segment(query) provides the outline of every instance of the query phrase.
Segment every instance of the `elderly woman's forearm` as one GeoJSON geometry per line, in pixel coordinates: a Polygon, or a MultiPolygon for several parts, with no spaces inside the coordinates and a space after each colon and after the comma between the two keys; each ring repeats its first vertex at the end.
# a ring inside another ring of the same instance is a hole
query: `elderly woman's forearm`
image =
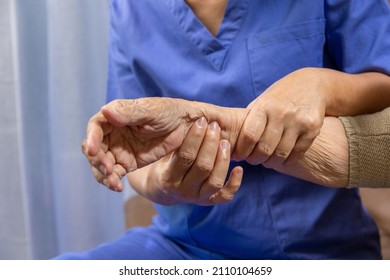
{"type": "Polygon", "coordinates": [[[348,143],[342,123],[336,117],[326,117],[320,133],[314,141],[310,148],[298,162],[297,164],[289,166],[282,165],[274,169],[282,173],[322,185],[332,187],[346,187],[348,183],[349,171],[349,162],[348,143]]]}

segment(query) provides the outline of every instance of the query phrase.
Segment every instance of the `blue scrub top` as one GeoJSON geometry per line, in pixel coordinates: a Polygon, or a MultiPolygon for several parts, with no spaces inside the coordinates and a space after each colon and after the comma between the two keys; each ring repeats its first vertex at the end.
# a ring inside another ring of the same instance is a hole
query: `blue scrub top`
{"type": "MultiPolygon", "coordinates": [[[[390,10],[385,0],[368,1],[327,0],[230,0],[218,34],[215,38],[196,17],[184,0],[114,0],[111,5],[110,57],[108,89],[108,101],[121,98],[128,99],[151,96],[173,97],[200,101],[230,107],[245,107],[274,82],[293,71],[305,67],[327,67],[350,73],[369,71],[390,72],[390,10]]],[[[232,202],[219,206],[205,207],[188,204],[169,206],[156,205],[159,214],[152,223],[160,232],[200,258],[237,259],[380,259],[380,253],[377,230],[372,220],[363,208],[357,190],[332,189],[287,176],[261,166],[251,166],[241,162],[244,169],[243,185],[232,202]]]]}

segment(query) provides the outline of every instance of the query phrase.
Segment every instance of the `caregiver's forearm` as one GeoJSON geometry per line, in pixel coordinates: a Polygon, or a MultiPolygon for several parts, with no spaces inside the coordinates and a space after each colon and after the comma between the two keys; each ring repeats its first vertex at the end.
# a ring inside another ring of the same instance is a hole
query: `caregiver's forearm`
{"type": "Polygon", "coordinates": [[[314,74],[318,76],[321,74],[322,80],[321,86],[328,89],[325,97],[326,101],[326,114],[334,116],[350,116],[373,113],[377,112],[385,108],[390,106],[390,77],[382,73],[374,72],[351,74],[329,69],[314,69],[317,71],[314,74]]]}

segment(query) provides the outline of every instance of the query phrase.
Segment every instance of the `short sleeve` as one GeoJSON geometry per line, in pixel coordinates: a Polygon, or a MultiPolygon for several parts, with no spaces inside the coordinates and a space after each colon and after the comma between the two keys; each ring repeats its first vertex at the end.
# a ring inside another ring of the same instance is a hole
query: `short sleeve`
{"type": "Polygon", "coordinates": [[[327,41],[326,50],[331,58],[333,63],[337,69],[349,73],[358,73],[372,71],[390,74],[390,9],[387,0],[326,0],[326,9],[327,27],[326,25],[327,41]]]}
{"type": "Polygon", "coordinates": [[[107,102],[117,99],[130,99],[144,97],[143,92],[139,85],[131,67],[131,61],[129,51],[126,45],[132,43],[127,40],[124,32],[129,11],[125,10],[129,8],[125,5],[125,1],[112,0],[110,4],[110,20],[109,43],[108,66],[107,94],[106,98],[107,102]]]}

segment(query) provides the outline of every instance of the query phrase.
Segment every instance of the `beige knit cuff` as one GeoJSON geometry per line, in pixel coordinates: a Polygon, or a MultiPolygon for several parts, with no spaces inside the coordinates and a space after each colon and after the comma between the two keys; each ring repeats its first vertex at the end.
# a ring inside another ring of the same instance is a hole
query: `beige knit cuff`
{"type": "Polygon", "coordinates": [[[358,142],[356,132],[350,121],[349,117],[339,117],[344,126],[348,140],[349,150],[349,178],[347,188],[357,187],[359,182],[360,167],[358,142]]]}
{"type": "Polygon", "coordinates": [[[378,113],[353,117],[340,117],[345,129],[349,144],[349,179],[348,188],[359,187],[377,188],[390,187],[390,107],[378,113]]]}

